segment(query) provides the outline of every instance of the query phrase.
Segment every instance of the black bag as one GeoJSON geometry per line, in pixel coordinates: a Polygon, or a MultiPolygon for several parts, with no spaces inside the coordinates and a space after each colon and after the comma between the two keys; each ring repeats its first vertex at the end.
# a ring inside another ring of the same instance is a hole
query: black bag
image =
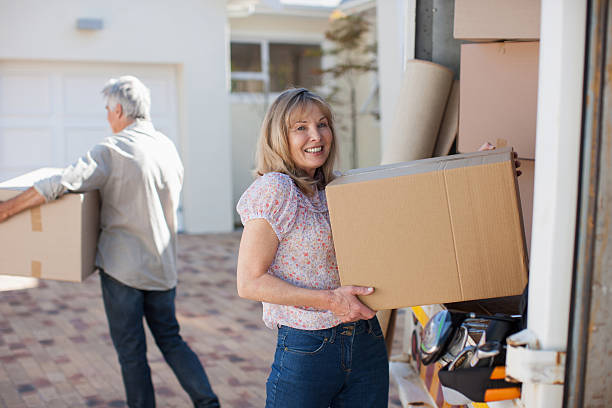
{"type": "MultiPolygon", "coordinates": [[[[449,372],[450,364],[441,369],[438,374],[445,401],[452,405],[462,405],[472,402],[487,402],[519,398],[521,394],[521,383],[505,382],[505,367],[506,351],[503,347],[501,352],[492,359],[490,367],[483,367],[479,366],[467,368],[458,368],[449,372]]],[[[523,321],[497,314],[498,320],[493,315],[486,331],[486,341],[496,341],[504,345],[508,336],[521,330],[523,321]]]]}
{"type": "Polygon", "coordinates": [[[505,381],[505,366],[479,367],[460,369],[448,372],[448,365],[439,371],[439,377],[445,401],[451,405],[463,405],[472,402],[487,402],[519,398],[521,394],[521,383],[513,383],[505,381]]]}

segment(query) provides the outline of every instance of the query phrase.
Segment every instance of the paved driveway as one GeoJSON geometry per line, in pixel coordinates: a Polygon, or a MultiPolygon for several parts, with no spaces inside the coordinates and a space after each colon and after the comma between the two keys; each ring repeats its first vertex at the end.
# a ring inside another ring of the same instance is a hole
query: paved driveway
{"type": "MultiPolygon", "coordinates": [[[[8,290],[0,286],[0,408],[33,407],[125,407],[124,393],[117,359],[109,336],[99,288],[99,278],[96,274],[81,284],[35,280],[32,288],[8,290]]],[[[275,347],[275,332],[266,328],[261,321],[261,307],[259,303],[238,298],[235,287],[235,265],[240,233],[179,237],[179,283],[177,291],[177,313],[183,336],[203,362],[212,384],[225,408],[263,407],[265,403],[265,384],[275,347]]],[[[158,407],[191,407],[190,402],[148,334],[149,355],[158,407]]],[[[396,386],[391,387],[390,407],[399,407],[396,386]]]]}

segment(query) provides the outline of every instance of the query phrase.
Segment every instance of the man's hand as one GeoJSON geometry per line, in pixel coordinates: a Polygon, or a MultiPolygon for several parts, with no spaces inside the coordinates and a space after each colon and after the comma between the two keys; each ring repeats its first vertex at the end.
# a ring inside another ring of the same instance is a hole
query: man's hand
{"type": "Polygon", "coordinates": [[[375,312],[360,302],[356,295],[370,295],[375,289],[357,286],[343,286],[331,291],[330,309],[329,309],[334,315],[341,319],[343,323],[356,321],[362,319],[369,320],[375,316],[375,312]]]}
{"type": "MultiPolygon", "coordinates": [[[[517,177],[521,175],[522,171],[517,169],[522,165],[518,159],[518,155],[517,152],[513,152],[513,156],[515,164],[516,171],[517,177]]],[[[478,150],[479,151],[486,151],[493,150],[497,147],[489,142],[485,142],[478,150]]]]}
{"type": "Polygon", "coordinates": [[[10,217],[9,215],[8,206],[6,203],[7,202],[0,201],[0,223],[4,222],[4,221],[10,217]]]}
{"type": "Polygon", "coordinates": [[[29,189],[9,200],[0,203],[0,223],[5,221],[11,217],[25,210],[41,205],[45,203],[45,198],[32,187],[29,188],[29,189]]]}

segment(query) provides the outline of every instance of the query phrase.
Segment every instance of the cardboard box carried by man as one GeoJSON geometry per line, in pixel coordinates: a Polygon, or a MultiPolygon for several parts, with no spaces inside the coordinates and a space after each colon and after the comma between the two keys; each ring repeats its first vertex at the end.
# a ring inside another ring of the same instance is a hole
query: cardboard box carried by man
{"type": "MultiPolygon", "coordinates": [[[[94,272],[96,249],[99,232],[99,193],[95,191],[87,193],[69,193],[57,200],[21,213],[1,224],[0,229],[0,274],[32,277],[46,279],[76,282],[81,282],[94,272]]],[[[39,180],[59,173],[62,169],[44,168],[1,183],[0,184],[0,202],[14,197],[39,180]]]]}

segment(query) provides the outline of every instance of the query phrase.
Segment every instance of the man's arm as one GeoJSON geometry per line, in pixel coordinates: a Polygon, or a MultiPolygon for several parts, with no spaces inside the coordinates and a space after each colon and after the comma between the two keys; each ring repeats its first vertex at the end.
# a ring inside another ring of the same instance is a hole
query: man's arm
{"type": "Polygon", "coordinates": [[[25,210],[44,204],[46,199],[32,187],[17,196],[4,202],[0,202],[0,223],[5,221],[11,217],[25,210]]]}

